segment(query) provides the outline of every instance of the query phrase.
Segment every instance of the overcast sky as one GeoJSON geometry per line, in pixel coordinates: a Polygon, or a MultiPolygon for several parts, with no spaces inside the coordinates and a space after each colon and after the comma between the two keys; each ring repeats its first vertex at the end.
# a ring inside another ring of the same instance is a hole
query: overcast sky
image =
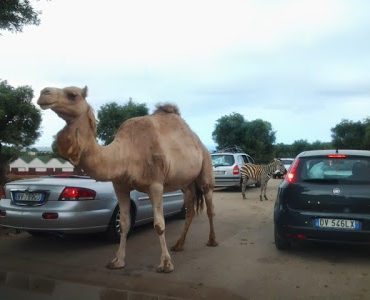
{"type": "MultiPolygon", "coordinates": [[[[331,129],[343,119],[358,121],[370,116],[370,2],[350,0],[314,1],[242,0],[238,1],[196,0],[116,1],[42,0],[35,3],[42,12],[40,26],[27,26],[22,33],[14,34],[3,32],[0,38],[0,78],[13,86],[30,85],[35,91],[35,103],[43,87],[89,86],[88,101],[97,112],[100,106],[113,101],[124,105],[131,96],[135,102],[146,103],[151,112],[157,102],[172,102],[178,105],[182,116],[208,147],[213,147],[212,133],[218,118],[236,112],[242,114],[247,121],[262,119],[271,123],[276,135],[276,142],[289,144],[302,138],[310,142],[318,140],[324,142],[331,141],[331,129]]],[[[42,135],[34,145],[39,146],[50,146],[54,135],[65,125],[52,111],[42,111],[42,135]]]]}

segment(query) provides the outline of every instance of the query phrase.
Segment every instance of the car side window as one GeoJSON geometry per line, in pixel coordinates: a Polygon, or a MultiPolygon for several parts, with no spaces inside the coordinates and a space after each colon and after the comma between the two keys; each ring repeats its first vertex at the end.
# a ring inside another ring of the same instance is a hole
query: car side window
{"type": "Polygon", "coordinates": [[[255,163],[252,157],[248,156],[247,159],[248,157],[249,163],[255,164],[253,163],[255,163]]]}
{"type": "Polygon", "coordinates": [[[243,163],[246,164],[244,163],[249,163],[249,161],[246,155],[242,155],[243,163]]]}
{"type": "Polygon", "coordinates": [[[244,165],[244,161],[241,155],[238,155],[237,158],[237,163],[239,166],[243,166],[244,165]]]}

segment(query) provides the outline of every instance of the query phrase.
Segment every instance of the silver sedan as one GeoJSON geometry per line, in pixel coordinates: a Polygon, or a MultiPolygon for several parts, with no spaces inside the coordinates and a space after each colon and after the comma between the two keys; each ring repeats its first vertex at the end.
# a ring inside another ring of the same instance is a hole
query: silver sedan
{"type": "MultiPolygon", "coordinates": [[[[77,176],[49,176],[44,177],[14,181],[6,184],[0,203],[0,226],[23,230],[35,235],[46,232],[59,233],[85,233],[106,232],[111,239],[117,241],[120,233],[119,220],[120,216],[118,202],[111,182],[99,182],[89,177],[77,176]]],[[[135,190],[130,193],[131,201],[131,229],[139,225],[152,222],[153,218],[152,206],[148,195],[135,190]]],[[[163,194],[163,207],[165,217],[176,215],[185,217],[185,209],[182,191],[177,191],[163,194]]]]}

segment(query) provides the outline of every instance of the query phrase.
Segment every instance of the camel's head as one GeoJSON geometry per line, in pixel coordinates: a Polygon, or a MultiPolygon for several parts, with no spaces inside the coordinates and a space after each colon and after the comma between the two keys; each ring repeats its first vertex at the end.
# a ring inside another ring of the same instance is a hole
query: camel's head
{"type": "Polygon", "coordinates": [[[67,123],[85,113],[89,110],[90,106],[85,99],[87,96],[87,87],[84,87],[83,89],[75,87],[67,87],[63,89],[46,87],[40,92],[40,96],[37,102],[40,107],[44,110],[49,108],[58,114],[58,116],[65,120],[67,123]]]}

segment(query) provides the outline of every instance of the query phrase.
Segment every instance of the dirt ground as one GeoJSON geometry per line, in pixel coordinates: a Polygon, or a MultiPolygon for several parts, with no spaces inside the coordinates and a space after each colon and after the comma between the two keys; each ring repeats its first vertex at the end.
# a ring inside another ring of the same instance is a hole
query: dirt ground
{"type": "MultiPolygon", "coordinates": [[[[219,246],[214,248],[205,247],[208,235],[208,221],[205,213],[195,217],[189,231],[184,252],[171,253],[176,270],[169,274],[160,274],[155,272],[160,254],[159,242],[151,224],[136,229],[128,241],[125,270],[107,270],[105,266],[117,249],[117,245],[109,243],[99,236],[88,236],[35,238],[24,232],[2,231],[0,242],[0,271],[19,272],[81,284],[134,291],[157,295],[187,299],[363,299],[370,299],[370,262],[369,247],[309,244],[305,245],[295,245],[291,250],[284,252],[276,250],[273,239],[273,209],[279,180],[270,180],[267,192],[270,201],[259,201],[259,189],[251,188],[247,190],[247,200],[242,200],[240,192],[233,190],[220,190],[215,192],[214,199],[216,213],[215,224],[219,246]]],[[[169,247],[174,245],[183,227],[183,220],[171,219],[166,222],[166,239],[169,247]]]]}

